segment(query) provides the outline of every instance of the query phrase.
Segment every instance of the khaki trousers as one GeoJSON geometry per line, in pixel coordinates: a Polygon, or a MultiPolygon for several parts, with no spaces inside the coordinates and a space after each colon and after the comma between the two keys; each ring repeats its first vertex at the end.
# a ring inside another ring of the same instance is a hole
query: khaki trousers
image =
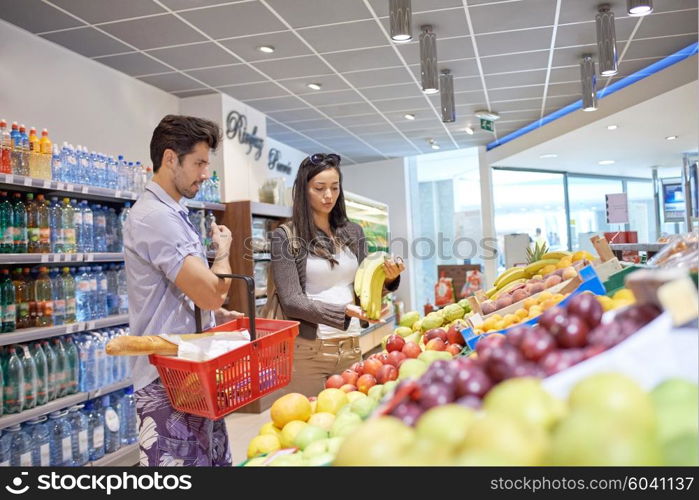
{"type": "Polygon", "coordinates": [[[279,392],[287,393],[296,392],[309,396],[317,396],[325,387],[325,381],[331,374],[340,374],[354,363],[362,360],[358,337],[349,337],[323,340],[319,339],[309,340],[298,336],[295,341],[294,361],[291,381],[289,385],[279,392]]]}

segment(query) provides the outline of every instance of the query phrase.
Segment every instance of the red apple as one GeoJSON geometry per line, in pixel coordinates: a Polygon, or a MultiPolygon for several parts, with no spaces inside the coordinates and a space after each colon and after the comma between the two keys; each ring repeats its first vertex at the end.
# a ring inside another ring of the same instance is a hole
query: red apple
{"type": "Polygon", "coordinates": [[[368,374],[374,377],[377,375],[379,370],[383,364],[380,360],[373,358],[369,358],[364,363],[364,372],[363,376],[368,374]]]}
{"type": "Polygon", "coordinates": [[[444,341],[440,338],[433,338],[433,339],[429,341],[426,345],[426,350],[442,351],[446,350],[446,345],[444,341]]]}
{"type": "Polygon", "coordinates": [[[395,351],[401,351],[405,344],[405,341],[403,337],[397,334],[389,335],[386,345],[386,349],[389,353],[395,351]]]}
{"type": "Polygon", "coordinates": [[[417,358],[422,351],[418,344],[414,342],[410,341],[405,344],[402,350],[403,355],[404,354],[409,358],[417,358]]]}
{"type": "Polygon", "coordinates": [[[381,353],[376,353],[371,355],[366,359],[378,359],[381,353]]]}
{"type": "Polygon", "coordinates": [[[447,346],[446,351],[450,353],[454,356],[458,355],[463,349],[463,346],[457,343],[452,343],[447,346]]]}
{"type": "Polygon", "coordinates": [[[345,384],[341,386],[340,389],[341,390],[347,393],[355,391],[358,391],[357,386],[350,384],[345,384]]]}
{"type": "Polygon", "coordinates": [[[464,345],[464,339],[461,333],[461,329],[465,327],[460,324],[456,324],[451,326],[447,332],[447,340],[449,344],[455,344],[464,345]]]}
{"type": "Polygon", "coordinates": [[[347,384],[356,385],[357,379],[359,378],[359,374],[351,369],[348,369],[343,372],[341,376],[344,382],[344,384],[347,384]]]}
{"type": "Polygon", "coordinates": [[[389,353],[383,352],[379,354],[376,359],[378,359],[381,363],[385,365],[386,364],[389,362],[389,353]]]}
{"type": "Polygon", "coordinates": [[[349,368],[354,371],[360,376],[364,373],[364,363],[362,362],[356,362],[349,368]]]}
{"type": "Polygon", "coordinates": [[[370,374],[366,373],[358,379],[357,387],[360,392],[367,394],[371,387],[375,386],[377,382],[375,377],[370,374]]]}
{"type": "Polygon", "coordinates": [[[337,374],[335,374],[327,378],[325,385],[325,388],[340,388],[345,382],[342,376],[337,374]]]}
{"type": "Polygon", "coordinates": [[[406,354],[400,351],[394,351],[390,353],[389,354],[387,363],[392,365],[398,368],[402,362],[403,361],[407,358],[406,354]]]}
{"type": "Polygon", "coordinates": [[[427,331],[424,336],[424,339],[426,344],[431,340],[435,338],[440,338],[445,344],[447,341],[447,332],[440,328],[436,328],[427,331]]]}
{"type": "Polygon", "coordinates": [[[379,384],[383,384],[389,381],[396,380],[398,375],[398,371],[396,367],[392,365],[388,364],[381,367],[377,376],[376,379],[379,384]]]}

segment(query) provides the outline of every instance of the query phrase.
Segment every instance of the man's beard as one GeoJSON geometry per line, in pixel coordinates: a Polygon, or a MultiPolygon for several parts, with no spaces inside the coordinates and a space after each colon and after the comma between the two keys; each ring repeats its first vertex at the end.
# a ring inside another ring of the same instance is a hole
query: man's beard
{"type": "Polygon", "coordinates": [[[193,191],[192,185],[188,188],[181,188],[177,186],[176,186],[179,193],[179,194],[188,199],[193,199],[196,195],[198,192],[198,188],[197,191],[193,191]]]}

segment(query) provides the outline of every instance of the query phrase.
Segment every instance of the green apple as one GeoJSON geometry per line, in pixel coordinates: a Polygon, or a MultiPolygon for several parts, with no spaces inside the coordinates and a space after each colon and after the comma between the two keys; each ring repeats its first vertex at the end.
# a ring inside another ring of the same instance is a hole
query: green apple
{"type": "Polygon", "coordinates": [[[330,433],[330,438],[341,437],[348,435],[350,433],[360,425],[362,421],[360,416],[354,413],[350,412],[349,413],[337,416],[330,433]]]}
{"type": "Polygon", "coordinates": [[[362,419],[366,419],[374,410],[378,405],[377,401],[371,397],[366,397],[368,398],[360,399],[351,404],[352,410],[355,414],[359,415],[362,419]]]}
{"type": "Polygon", "coordinates": [[[359,391],[353,391],[346,394],[350,404],[359,399],[363,399],[367,397],[367,395],[359,391]]]}
{"type": "Polygon", "coordinates": [[[312,443],[319,440],[328,438],[328,431],[320,427],[313,425],[305,425],[296,436],[294,440],[294,446],[302,450],[312,443]]]}
{"type": "MultiPolygon", "coordinates": [[[[352,413],[350,404],[347,404],[338,411],[336,415],[335,414],[336,419],[342,415],[350,413],[352,413]]],[[[353,393],[349,393],[347,394],[352,394],[355,392],[360,392],[358,391],[354,391],[353,393]]]]}
{"type": "Polygon", "coordinates": [[[661,443],[673,441],[679,436],[690,434],[695,434],[699,432],[699,389],[696,384],[685,380],[675,378],[666,380],[652,390],[650,395],[655,408],[658,422],[658,435],[661,443]]]}
{"type": "Polygon", "coordinates": [[[401,365],[399,371],[399,375],[398,379],[401,380],[408,378],[417,378],[421,376],[427,369],[427,364],[419,359],[406,359],[401,365]]]}
{"type": "Polygon", "coordinates": [[[422,352],[417,359],[422,361],[429,365],[435,361],[440,360],[451,360],[453,356],[449,352],[445,351],[437,351],[430,350],[422,352]]]}
{"type": "Polygon", "coordinates": [[[344,437],[332,437],[328,439],[327,445],[327,449],[328,453],[332,454],[333,456],[336,455],[341,445],[344,440],[344,437]]]}
{"type": "Polygon", "coordinates": [[[418,421],[415,429],[417,437],[433,441],[442,448],[450,452],[458,447],[463,442],[470,427],[476,415],[474,411],[468,408],[454,404],[446,404],[448,405],[439,406],[432,408],[423,414],[418,421]]]}
{"type": "Polygon", "coordinates": [[[415,322],[419,320],[420,316],[418,311],[409,311],[401,316],[399,323],[400,327],[406,327],[411,328],[415,322]]]}
{"type": "Polygon", "coordinates": [[[400,326],[394,330],[394,333],[401,336],[402,337],[406,337],[410,335],[412,335],[413,332],[411,328],[406,326],[400,326]]]}
{"type": "Polygon", "coordinates": [[[374,419],[370,419],[363,424],[354,432],[346,437],[339,450],[333,465],[346,466],[383,466],[395,464],[406,452],[414,441],[414,430],[393,417],[381,417],[374,419]]]}
{"type": "Polygon", "coordinates": [[[320,412],[318,413],[312,414],[307,423],[314,426],[319,427],[325,430],[325,431],[329,431],[333,424],[336,416],[331,413],[325,412],[320,412]]]}
{"type": "Polygon", "coordinates": [[[556,399],[543,388],[540,379],[531,377],[509,379],[502,382],[489,391],[483,401],[483,407],[487,412],[503,414],[513,416],[532,425],[538,426],[546,430],[551,429],[564,415],[565,407],[562,401],[556,399]]]}
{"type": "Polygon", "coordinates": [[[398,382],[394,380],[395,381],[389,381],[384,384],[383,385],[382,393],[382,397],[392,392],[395,387],[398,383],[398,382]]]}
{"type": "Polygon", "coordinates": [[[411,445],[401,456],[396,459],[395,463],[389,465],[404,466],[445,466],[451,464],[451,460],[450,449],[443,447],[440,443],[428,438],[417,437],[411,445]]]}
{"type": "Polygon", "coordinates": [[[383,385],[376,385],[372,387],[371,387],[368,392],[367,394],[368,398],[378,401],[380,400],[383,394],[383,385]]]}
{"type": "Polygon", "coordinates": [[[695,466],[699,465],[699,447],[696,445],[699,440],[699,434],[696,432],[689,432],[684,434],[678,435],[672,439],[662,444],[663,456],[663,465],[674,466],[695,466]]]}
{"type": "Polygon", "coordinates": [[[322,455],[328,453],[328,443],[330,439],[326,438],[315,441],[309,444],[303,451],[303,455],[304,459],[308,459],[318,455],[322,455]]]}
{"type": "Polygon", "coordinates": [[[420,332],[416,332],[412,334],[405,337],[406,344],[408,342],[413,342],[418,345],[423,335],[420,332]]]}

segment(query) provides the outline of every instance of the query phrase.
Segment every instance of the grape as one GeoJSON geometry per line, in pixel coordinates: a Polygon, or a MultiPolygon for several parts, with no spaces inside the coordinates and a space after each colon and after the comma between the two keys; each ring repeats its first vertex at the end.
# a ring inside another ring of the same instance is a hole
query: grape
{"type": "Polygon", "coordinates": [[[602,345],[598,344],[596,345],[591,345],[585,348],[584,351],[584,358],[585,360],[595,356],[605,351],[606,347],[602,345]]]}
{"type": "Polygon", "coordinates": [[[457,397],[462,397],[470,395],[480,397],[484,396],[489,391],[493,384],[492,382],[483,370],[477,367],[471,367],[469,368],[463,368],[458,372],[455,383],[455,391],[457,397]]]}
{"type": "Polygon", "coordinates": [[[576,316],[569,316],[565,325],[559,329],[555,337],[559,346],[566,348],[582,347],[587,345],[587,335],[589,330],[587,324],[580,318],[576,316]]]}
{"type": "Polygon", "coordinates": [[[655,306],[651,304],[645,304],[643,305],[635,305],[630,307],[618,315],[616,319],[627,319],[636,322],[639,328],[653,320],[660,314],[660,310],[655,306]]]}
{"type": "Polygon", "coordinates": [[[516,366],[513,373],[513,377],[531,377],[544,378],[546,374],[542,367],[537,364],[533,362],[524,362],[516,366]]]}
{"type": "Polygon", "coordinates": [[[392,416],[393,416],[399,419],[405,424],[409,426],[414,426],[424,411],[422,409],[417,403],[401,402],[396,406],[392,412],[392,416]]]}
{"type": "Polygon", "coordinates": [[[556,350],[546,355],[541,361],[541,365],[547,376],[549,376],[564,370],[574,365],[583,360],[584,356],[583,351],[579,349],[556,350]]]}
{"type": "Polygon", "coordinates": [[[450,403],[454,401],[454,388],[443,383],[435,383],[422,389],[419,403],[422,408],[426,410],[437,406],[441,406],[450,403]]]}
{"type": "Polygon", "coordinates": [[[538,361],[547,354],[555,349],[556,343],[553,337],[546,331],[542,328],[537,326],[537,327],[531,329],[525,336],[520,346],[520,349],[523,355],[527,360],[538,361]]]}
{"type": "Polygon", "coordinates": [[[458,367],[452,361],[442,360],[434,361],[421,380],[425,386],[440,382],[452,386],[456,378],[458,367]]]}
{"type": "Polygon", "coordinates": [[[489,335],[477,341],[476,347],[476,351],[478,355],[479,359],[486,363],[490,355],[492,349],[501,345],[504,343],[506,337],[502,335],[489,335]]]}
{"type": "Polygon", "coordinates": [[[505,342],[510,345],[515,347],[519,347],[524,337],[530,330],[530,328],[526,326],[518,326],[513,328],[507,333],[505,342]]]}
{"type": "Polygon", "coordinates": [[[583,293],[572,298],[567,306],[568,313],[581,319],[587,324],[589,328],[594,328],[599,325],[603,314],[603,308],[597,299],[591,294],[587,293],[583,293]]]}
{"type": "Polygon", "coordinates": [[[472,395],[468,395],[461,397],[454,402],[459,405],[476,410],[480,409],[482,407],[482,403],[481,399],[476,396],[472,395]]]}
{"type": "Polygon", "coordinates": [[[539,321],[539,325],[540,325],[551,333],[555,335],[556,330],[559,326],[563,326],[567,319],[566,313],[564,309],[560,307],[554,307],[545,311],[541,316],[539,321]]]}
{"type": "Polygon", "coordinates": [[[515,366],[523,361],[522,357],[518,349],[512,346],[506,344],[493,349],[486,365],[486,372],[494,381],[500,381],[512,377],[515,366]]]}

